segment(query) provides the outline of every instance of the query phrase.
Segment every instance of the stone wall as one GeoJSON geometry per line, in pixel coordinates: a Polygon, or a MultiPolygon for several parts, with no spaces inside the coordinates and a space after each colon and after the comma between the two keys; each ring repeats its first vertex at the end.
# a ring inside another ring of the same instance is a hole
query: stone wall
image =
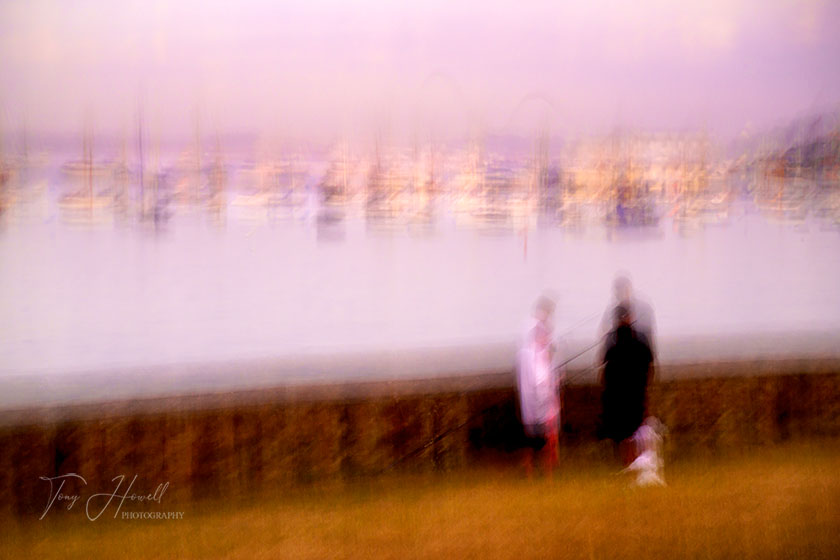
{"type": "MultiPolygon", "coordinates": [[[[168,482],[167,503],[186,503],[209,498],[241,498],[326,480],[348,480],[395,471],[430,471],[455,469],[480,463],[490,456],[513,461],[522,441],[511,374],[500,374],[410,382],[279,388],[238,394],[188,396],[3,412],[0,416],[0,512],[36,519],[44,510],[50,495],[49,483],[38,477],[80,473],[87,483],[67,479],[64,494],[112,491],[116,475],[139,476],[132,490],[151,493],[159,483],[168,482]]],[[[840,368],[835,361],[801,361],[784,363],[716,364],[665,367],[650,392],[650,408],[669,428],[669,448],[674,454],[697,449],[711,450],[814,436],[840,436],[840,368]]],[[[592,448],[600,410],[600,389],[595,385],[571,385],[564,391],[563,452],[570,454],[592,448]]]]}

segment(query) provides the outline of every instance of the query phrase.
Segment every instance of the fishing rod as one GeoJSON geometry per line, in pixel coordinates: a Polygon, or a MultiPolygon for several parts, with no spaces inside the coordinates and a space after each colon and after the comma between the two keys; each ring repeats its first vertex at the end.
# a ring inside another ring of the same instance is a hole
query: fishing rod
{"type": "MultiPolygon", "coordinates": [[[[398,458],[389,465],[380,471],[381,474],[391,470],[398,465],[422,452],[445,438],[469,425],[475,420],[482,417],[489,412],[497,408],[503,401],[499,401],[475,413],[462,422],[436,435],[419,447],[398,458]]],[[[598,341],[556,367],[555,369],[561,368],[572,361],[601,344],[604,337],[600,337],[598,341]]],[[[567,334],[594,318],[598,314],[593,314],[576,324],[564,334],[567,334]]],[[[589,368],[581,373],[586,373],[593,368],[589,368]]],[[[579,377],[575,375],[575,380],[579,377]]]]}
{"type": "MultiPolygon", "coordinates": [[[[394,461],[388,466],[379,471],[380,474],[390,471],[403,462],[421,453],[425,450],[439,442],[445,438],[469,425],[475,420],[482,417],[490,411],[495,409],[505,401],[501,400],[475,413],[462,422],[436,435],[419,447],[400,457],[394,461]]],[[[604,340],[610,333],[605,333],[595,342],[565,361],[561,365],[556,366],[555,370],[559,369],[586,353],[602,344],[604,340]]],[[[595,364],[581,371],[571,379],[567,379],[564,385],[568,385],[570,381],[575,381],[581,379],[592,370],[600,368],[602,364],[595,364]]],[[[594,314],[579,322],[564,334],[567,334],[576,328],[592,319],[592,318],[598,314],[594,314]]]]}

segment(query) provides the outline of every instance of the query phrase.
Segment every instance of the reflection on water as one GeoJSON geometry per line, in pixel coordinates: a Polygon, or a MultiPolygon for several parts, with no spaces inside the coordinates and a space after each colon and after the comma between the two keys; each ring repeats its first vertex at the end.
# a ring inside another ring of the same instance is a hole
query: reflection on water
{"type": "MultiPolygon", "coordinates": [[[[561,197],[501,195],[509,174],[493,167],[487,184],[456,196],[450,186],[461,178],[439,172],[435,184],[402,191],[388,187],[399,175],[377,170],[375,198],[353,196],[359,184],[358,170],[335,165],[322,175],[301,172],[302,166],[227,168],[211,161],[192,200],[183,174],[147,174],[143,192],[129,192],[108,205],[96,202],[119,191],[119,183],[104,190],[88,169],[89,192],[72,183],[76,168],[30,170],[26,188],[15,188],[13,204],[6,198],[0,241],[0,372],[76,370],[109,366],[365,350],[512,341],[532,300],[547,288],[559,296],[558,329],[581,341],[593,338],[616,270],[630,271],[637,287],[653,301],[662,336],[796,330],[830,330],[840,328],[840,239],[828,212],[801,212],[809,197],[791,211],[763,203],[778,200],[755,188],[746,195],[734,187],[701,202],[650,196],[651,188],[627,182],[617,199],[587,200],[571,187],[561,197]],[[221,188],[222,180],[242,188],[221,188]],[[266,184],[295,187],[267,189],[266,184]]],[[[546,175],[553,189],[567,178],[546,175]]]]}

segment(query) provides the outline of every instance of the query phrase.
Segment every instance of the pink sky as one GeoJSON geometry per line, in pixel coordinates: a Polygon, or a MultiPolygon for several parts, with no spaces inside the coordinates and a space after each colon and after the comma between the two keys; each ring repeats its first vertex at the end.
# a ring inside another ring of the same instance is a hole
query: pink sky
{"type": "Polygon", "coordinates": [[[553,132],[600,132],[617,124],[657,129],[706,126],[728,137],[749,124],[761,128],[840,101],[840,3],[817,0],[792,1],[714,0],[692,4],[647,0],[631,2],[419,2],[399,6],[391,2],[265,2],[67,1],[15,0],[0,3],[0,126],[7,129],[75,131],[89,114],[97,128],[116,130],[133,126],[140,100],[151,127],[171,135],[193,131],[198,113],[206,128],[316,137],[381,129],[407,135],[433,131],[454,134],[486,130],[530,133],[547,124],[553,132]]]}

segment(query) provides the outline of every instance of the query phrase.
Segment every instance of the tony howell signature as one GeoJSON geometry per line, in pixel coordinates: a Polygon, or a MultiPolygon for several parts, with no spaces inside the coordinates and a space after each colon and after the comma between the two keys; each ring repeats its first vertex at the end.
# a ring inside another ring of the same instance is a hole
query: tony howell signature
{"type": "MultiPolygon", "coordinates": [[[[85,512],[88,519],[93,522],[100,517],[113,502],[117,501],[114,519],[118,516],[119,512],[126,500],[133,502],[155,502],[160,504],[163,496],[169,486],[169,482],[159,484],[153,493],[148,494],[131,492],[132,487],[138,478],[136,474],[122,493],[121,488],[126,478],[125,475],[118,475],[111,480],[117,484],[112,492],[95,493],[89,496],[85,502],[85,512]],[[102,506],[98,509],[94,509],[98,506],[102,506]]],[[[52,477],[39,477],[40,479],[48,482],[50,486],[50,491],[47,505],[39,520],[44,518],[56,502],[67,503],[67,510],[71,509],[81,497],[79,494],[66,494],[62,492],[65,484],[68,480],[75,479],[80,481],[87,487],[87,481],[80,475],[73,472],[52,477]]]]}

